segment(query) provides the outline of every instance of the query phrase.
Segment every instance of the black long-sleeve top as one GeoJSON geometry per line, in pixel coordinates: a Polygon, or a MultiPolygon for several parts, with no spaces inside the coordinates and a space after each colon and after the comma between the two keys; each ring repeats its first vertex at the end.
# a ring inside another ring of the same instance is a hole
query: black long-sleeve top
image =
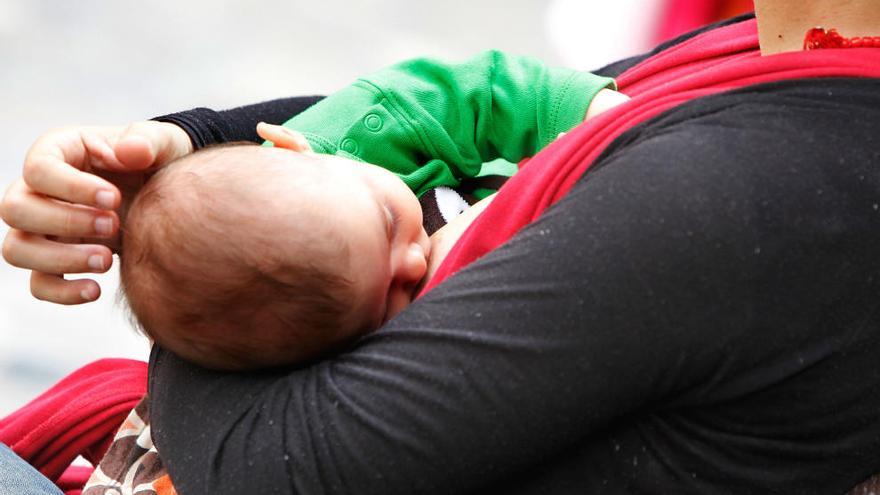
{"type": "MultiPolygon", "coordinates": [[[[880,234],[880,80],[826,79],[774,83],[708,97],[677,107],[619,137],[567,196],[507,243],[444,282],[346,353],[307,367],[270,373],[222,374],[199,369],[156,347],[152,353],[150,375],[154,439],[181,495],[268,493],[444,494],[457,493],[816,493],[843,493],[880,469],[880,234]]],[[[209,126],[192,115],[181,114],[206,133],[209,126]]],[[[236,119],[235,111],[213,115],[236,119]]]]}

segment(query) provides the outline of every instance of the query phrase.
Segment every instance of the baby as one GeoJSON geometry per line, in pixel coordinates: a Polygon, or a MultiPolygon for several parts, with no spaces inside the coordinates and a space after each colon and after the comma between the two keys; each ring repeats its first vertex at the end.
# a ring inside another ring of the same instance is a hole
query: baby
{"type": "Polygon", "coordinates": [[[170,164],[149,181],[130,208],[123,237],[121,283],[131,311],[149,337],[186,359],[210,368],[235,369],[282,365],[311,359],[379,326],[409,304],[426,273],[431,245],[422,224],[422,210],[416,197],[398,177],[383,168],[337,157],[252,145],[210,147],[170,164]]]}
{"type": "MultiPolygon", "coordinates": [[[[355,83],[284,125],[304,131],[306,136],[287,128],[262,124],[257,130],[276,146],[228,145],[204,149],[167,166],[148,182],[130,207],[123,236],[122,287],[133,315],[147,336],[183,358],[212,369],[245,369],[288,365],[314,359],[380,327],[409,304],[447,250],[479,210],[470,211],[454,226],[438,233],[432,244],[422,225],[422,211],[416,194],[439,185],[457,186],[460,176],[470,176],[493,153],[516,161],[537,151],[557,135],[583,120],[594,97],[610,80],[574,71],[550,73],[532,59],[516,58],[492,52],[447,71],[421,61],[409,62],[355,83]],[[431,88],[455,88],[441,99],[431,88]],[[532,88],[536,83],[548,88],[540,98],[532,88]],[[558,110],[561,103],[576,104],[574,109],[558,110]],[[371,140],[388,145],[358,146],[371,140]],[[414,84],[411,75],[425,73],[414,84]],[[573,86],[585,94],[570,94],[573,86]]],[[[604,105],[613,106],[624,99],[612,92],[604,105]]]]}

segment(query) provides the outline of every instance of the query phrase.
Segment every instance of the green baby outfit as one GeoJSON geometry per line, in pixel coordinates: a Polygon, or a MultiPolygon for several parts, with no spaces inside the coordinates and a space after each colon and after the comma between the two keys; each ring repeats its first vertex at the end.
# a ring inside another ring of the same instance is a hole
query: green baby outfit
{"type": "Polygon", "coordinates": [[[514,163],[534,155],[558,136],[581,123],[594,96],[603,88],[615,89],[614,79],[566,68],[549,68],[535,58],[510,55],[497,51],[486,51],[462,63],[452,64],[425,58],[403,62],[362,78],[286,122],[284,126],[303,133],[317,153],[333,154],[381,166],[397,174],[419,196],[438,186],[458,187],[462,179],[476,177],[484,163],[500,158],[514,163]]]}

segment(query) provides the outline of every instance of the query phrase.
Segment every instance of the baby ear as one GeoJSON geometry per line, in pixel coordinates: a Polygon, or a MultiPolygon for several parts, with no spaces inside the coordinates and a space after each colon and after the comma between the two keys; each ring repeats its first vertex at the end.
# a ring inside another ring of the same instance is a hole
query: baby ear
{"type": "Polygon", "coordinates": [[[262,138],[273,143],[275,147],[282,148],[298,152],[312,152],[312,149],[306,138],[299,132],[282,126],[259,122],[256,129],[258,135],[262,138]]]}

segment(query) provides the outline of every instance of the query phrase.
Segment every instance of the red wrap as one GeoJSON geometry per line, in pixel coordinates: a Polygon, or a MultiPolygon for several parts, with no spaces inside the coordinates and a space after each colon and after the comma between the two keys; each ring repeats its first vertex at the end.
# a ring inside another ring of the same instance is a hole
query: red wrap
{"type": "Polygon", "coordinates": [[[146,392],[147,378],[147,366],[144,362],[122,359],[103,359],[85,366],[74,372],[32,401],[0,421],[0,441],[64,490],[69,495],[78,494],[92,472],[91,468],[69,465],[80,455],[95,465],[100,461],[120,425],[146,392]]]}

